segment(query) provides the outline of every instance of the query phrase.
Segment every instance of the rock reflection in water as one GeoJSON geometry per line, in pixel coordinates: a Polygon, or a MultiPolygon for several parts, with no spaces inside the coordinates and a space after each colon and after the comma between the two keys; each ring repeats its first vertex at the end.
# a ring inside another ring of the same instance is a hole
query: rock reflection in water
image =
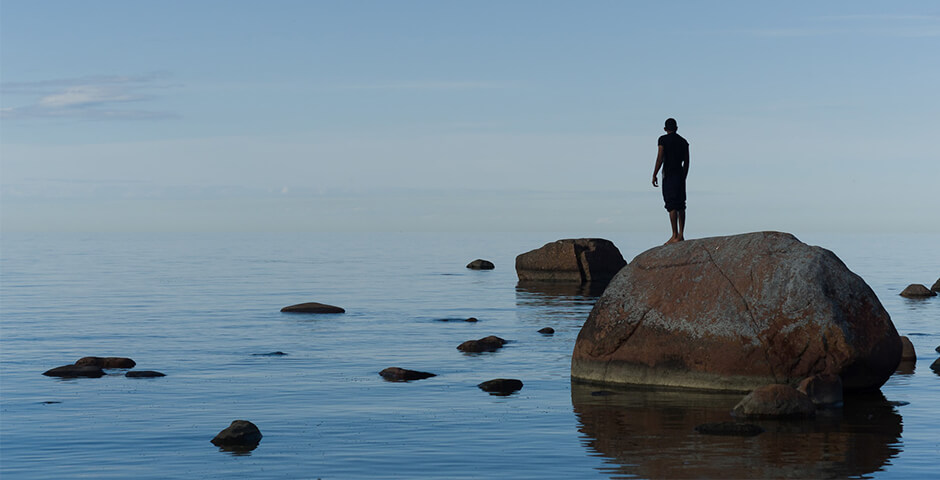
{"type": "Polygon", "coordinates": [[[878,470],[900,453],[901,417],[879,392],[875,396],[846,398],[844,409],[822,410],[815,420],[799,421],[747,420],[764,428],[767,432],[755,437],[735,437],[702,435],[693,430],[698,424],[731,421],[730,411],[740,399],[741,395],[683,391],[620,390],[608,395],[592,395],[599,387],[572,382],[572,402],[586,446],[606,458],[611,466],[607,474],[656,478],[829,478],[868,474],[878,470]]]}
{"type": "Polygon", "coordinates": [[[571,320],[570,328],[580,328],[586,319],[598,297],[602,294],[607,284],[585,284],[553,282],[526,282],[517,284],[516,291],[517,316],[521,323],[533,326],[542,327],[549,325],[555,328],[564,330],[564,325],[556,322],[571,320]]]}

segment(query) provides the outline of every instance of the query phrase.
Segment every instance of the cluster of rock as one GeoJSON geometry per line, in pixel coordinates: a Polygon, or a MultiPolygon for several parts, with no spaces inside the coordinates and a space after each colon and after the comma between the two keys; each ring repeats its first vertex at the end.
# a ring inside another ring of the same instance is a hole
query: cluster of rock
{"type": "MultiPolygon", "coordinates": [[[[128,370],[136,367],[136,362],[130,358],[122,357],[82,357],[73,364],[60,366],[46,371],[42,375],[63,378],[99,378],[105,375],[105,369],[119,369],[128,370]]],[[[131,378],[152,378],[166,376],[163,373],[150,370],[126,371],[125,376],[131,378]]]]}

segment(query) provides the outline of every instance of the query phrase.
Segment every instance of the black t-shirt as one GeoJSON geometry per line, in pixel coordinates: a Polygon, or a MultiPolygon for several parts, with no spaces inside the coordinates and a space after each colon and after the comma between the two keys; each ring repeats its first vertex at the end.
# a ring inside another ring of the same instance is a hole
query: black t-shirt
{"type": "Polygon", "coordinates": [[[663,147],[663,173],[664,177],[673,175],[684,176],[683,164],[689,160],[689,144],[685,139],[675,132],[671,132],[658,138],[658,145],[663,147]]]}

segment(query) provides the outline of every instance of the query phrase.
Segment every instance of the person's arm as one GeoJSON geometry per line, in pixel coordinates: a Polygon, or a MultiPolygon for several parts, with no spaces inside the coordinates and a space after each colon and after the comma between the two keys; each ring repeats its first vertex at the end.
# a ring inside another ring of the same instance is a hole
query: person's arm
{"type": "Polygon", "coordinates": [[[663,145],[658,145],[658,151],[654,170],[652,180],[652,184],[654,187],[658,187],[658,178],[657,178],[659,171],[662,166],[663,162],[663,145]]]}
{"type": "Polygon", "coordinates": [[[684,174],[684,178],[687,178],[689,170],[690,162],[690,154],[687,154],[685,161],[683,165],[684,174]]]}

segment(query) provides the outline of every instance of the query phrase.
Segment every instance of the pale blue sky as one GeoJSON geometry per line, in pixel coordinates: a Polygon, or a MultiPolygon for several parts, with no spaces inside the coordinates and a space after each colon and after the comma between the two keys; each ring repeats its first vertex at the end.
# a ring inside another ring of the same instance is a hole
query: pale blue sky
{"type": "Polygon", "coordinates": [[[693,146],[689,185],[689,236],[769,229],[791,231],[940,231],[940,216],[936,212],[940,119],[940,3],[932,1],[880,2],[629,2],[254,1],[66,2],[4,0],[0,5],[0,68],[2,120],[0,127],[0,213],[3,230],[133,231],[138,230],[539,230],[584,233],[669,230],[659,191],[649,184],[663,119],[673,116],[693,146]]]}

